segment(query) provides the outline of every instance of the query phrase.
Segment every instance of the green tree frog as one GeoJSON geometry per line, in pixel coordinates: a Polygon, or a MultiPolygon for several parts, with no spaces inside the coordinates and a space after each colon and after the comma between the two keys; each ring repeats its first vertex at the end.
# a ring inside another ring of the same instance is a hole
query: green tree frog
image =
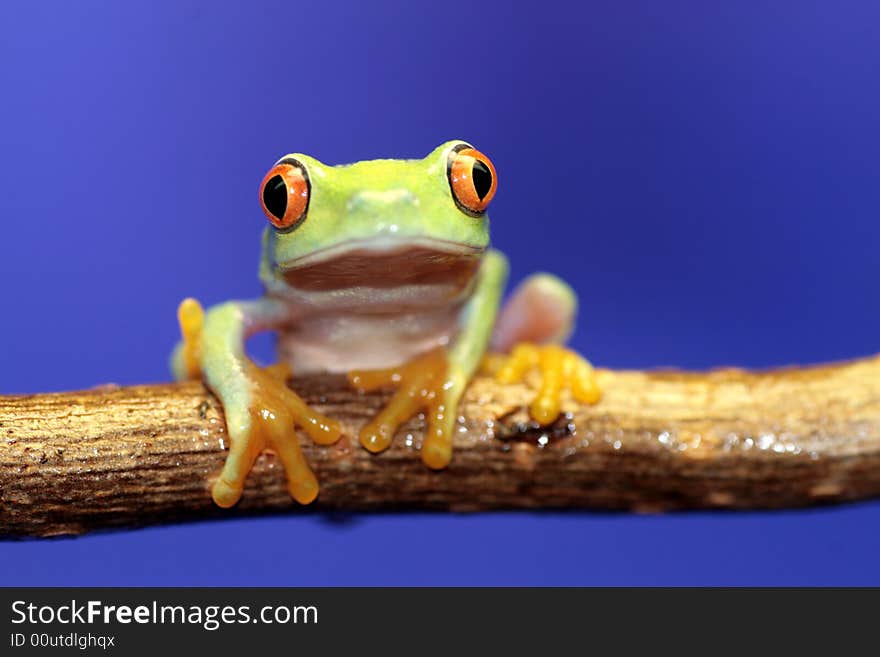
{"type": "Polygon", "coordinates": [[[507,272],[506,257],[490,248],[488,206],[497,191],[497,173],[489,158],[464,141],[456,140],[442,144],[421,160],[379,159],[332,167],[304,154],[290,154],[279,159],[262,180],[259,199],[269,225],[263,234],[260,276],[266,294],[257,300],[224,302],[204,312],[196,300],[186,299],[177,312],[183,335],[172,356],[172,370],[177,379],[202,377],[224,405],[231,445],[223,469],[212,488],[213,501],[225,508],[239,501],[248,473],[263,449],[272,449],[283,463],[291,496],[302,504],[315,500],[319,485],[300,449],[294,427],[298,426],[318,444],[332,444],[342,435],[339,424],[308,407],[287,384],[290,373],[343,372],[359,391],[393,386],[397,389],[385,408],[359,431],[359,442],[372,453],[387,449],[400,425],[422,411],[428,424],[421,450],[422,461],[430,468],[443,469],[452,459],[452,437],[459,399],[489,350],[510,354],[496,359],[495,377],[504,382],[515,382],[535,371],[541,381],[529,410],[534,420],[547,425],[560,414],[560,395],[565,388],[580,402],[595,403],[601,397],[591,364],[562,346],[573,325],[577,302],[571,287],[547,273],[526,278],[499,313],[507,272]],[[245,353],[246,337],[265,329],[278,331],[279,364],[261,370],[245,353]]]}

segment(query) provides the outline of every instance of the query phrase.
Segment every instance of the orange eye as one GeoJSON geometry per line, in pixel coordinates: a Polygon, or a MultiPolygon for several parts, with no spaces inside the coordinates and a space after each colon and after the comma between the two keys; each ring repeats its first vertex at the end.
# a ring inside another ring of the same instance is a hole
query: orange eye
{"type": "Polygon", "coordinates": [[[261,206],[269,222],[279,230],[291,230],[299,225],[305,218],[308,207],[311,187],[306,168],[295,158],[285,158],[273,167],[265,176],[261,185],[261,206]]]}
{"type": "Polygon", "coordinates": [[[454,149],[450,154],[447,167],[447,173],[452,195],[461,209],[472,215],[479,215],[484,211],[494,196],[497,186],[497,178],[494,166],[489,158],[469,145],[461,144],[454,149]]]}

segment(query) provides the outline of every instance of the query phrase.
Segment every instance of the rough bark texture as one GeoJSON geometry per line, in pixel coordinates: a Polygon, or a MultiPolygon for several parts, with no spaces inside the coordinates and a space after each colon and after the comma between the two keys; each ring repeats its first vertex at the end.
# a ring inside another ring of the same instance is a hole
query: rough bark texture
{"type": "MultiPolygon", "coordinates": [[[[322,485],[318,501],[308,509],[343,510],[412,508],[464,511],[521,508],[581,508],[653,511],[688,508],[765,508],[798,506],[871,497],[880,493],[880,360],[872,358],[850,363],[755,373],[729,369],[705,373],[601,371],[604,399],[592,408],[568,404],[569,414],[549,429],[529,425],[525,408],[533,391],[528,385],[502,386],[483,378],[472,383],[461,410],[463,418],[451,467],[432,473],[419,460],[421,422],[416,418],[398,434],[392,448],[377,457],[363,450],[352,437],[389,395],[357,395],[337,376],[295,380],[294,387],[314,406],[343,422],[346,434],[335,447],[318,447],[299,437],[322,485]]],[[[222,407],[200,383],[121,387],[108,386],[84,392],[0,397],[0,534],[10,537],[76,534],[91,530],[268,512],[306,512],[288,498],[281,469],[273,454],[263,455],[250,477],[241,504],[227,512],[212,506],[208,485],[223,463],[227,441],[222,407]]]]}

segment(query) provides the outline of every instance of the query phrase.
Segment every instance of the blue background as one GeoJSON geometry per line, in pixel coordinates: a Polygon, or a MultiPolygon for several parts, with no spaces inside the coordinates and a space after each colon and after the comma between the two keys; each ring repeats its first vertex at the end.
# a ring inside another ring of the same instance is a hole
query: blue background
{"type": "MultiPolygon", "coordinates": [[[[879,263],[880,11],[876,3],[563,2],[538,3],[326,2],[4,3],[0,9],[0,341],[0,391],[25,392],[167,380],[166,357],[176,336],[175,305],[188,294],[210,303],[258,294],[259,179],[279,155],[298,149],[331,164],[375,157],[421,157],[446,138],[466,138],[493,157],[501,185],[492,209],[494,243],[510,255],[514,282],[535,269],[553,269],[580,291],[584,311],[573,344],[601,365],[619,367],[801,364],[868,354],[880,349],[879,263]]],[[[767,513],[686,513],[662,516],[592,513],[356,516],[343,523],[312,515],[195,524],[61,540],[0,543],[0,584],[151,585],[530,584],[880,584],[880,503],[817,510],[767,513]]],[[[270,341],[261,339],[254,351],[268,358],[270,341]]]]}

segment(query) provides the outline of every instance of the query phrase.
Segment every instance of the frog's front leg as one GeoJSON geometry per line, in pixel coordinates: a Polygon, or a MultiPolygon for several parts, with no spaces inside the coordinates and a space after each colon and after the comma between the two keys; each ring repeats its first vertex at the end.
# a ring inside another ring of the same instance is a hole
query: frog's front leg
{"type": "Polygon", "coordinates": [[[244,351],[245,340],[251,334],[276,327],[288,319],[283,303],[267,299],[244,302],[229,302],[211,308],[205,316],[197,302],[189,298],[181,304],[178,314],[184,340],[177,347],[172,358],[172,369],[177,379],[203,377],[223,404],[231,446],[224,467],[212,489],[213,500],[221,507],[231,507],[240,499],[246,477],[263,449],[270,448],[277,454],[287,473],[289,493],[302,504],[312,502],[318,494],[318,483],[299,447],[294,428],[299,425],[317,444],[332,444],[342,434],[337,423],[310,409],[286,384],[291,372],[287,365],[278,365],[262,370],[249,360],[244,351]]]}
{"type": "Polygon", "coordinates": [[[437,469],[447,467],[452,455],[452,436],[459,402],[464,391],[484,355],[493,326],[507,274],[507,261],[499,251],[489,251],[481,264],[474,292],[463,310],[459,334],[450,349],[438,349],[400,366],[378,371],[355,371],[349,373],[349,379],[353,386],[364,392],[390,385],[398,386],[393,398],[378,415],[361,429],[359,436],[361,444],[370,451],[378,452],[388,448],[395,433],[402,424],[420,410],[426,410],[428,425],[421,449],[422,461],[430,467],[437,469]]]}

